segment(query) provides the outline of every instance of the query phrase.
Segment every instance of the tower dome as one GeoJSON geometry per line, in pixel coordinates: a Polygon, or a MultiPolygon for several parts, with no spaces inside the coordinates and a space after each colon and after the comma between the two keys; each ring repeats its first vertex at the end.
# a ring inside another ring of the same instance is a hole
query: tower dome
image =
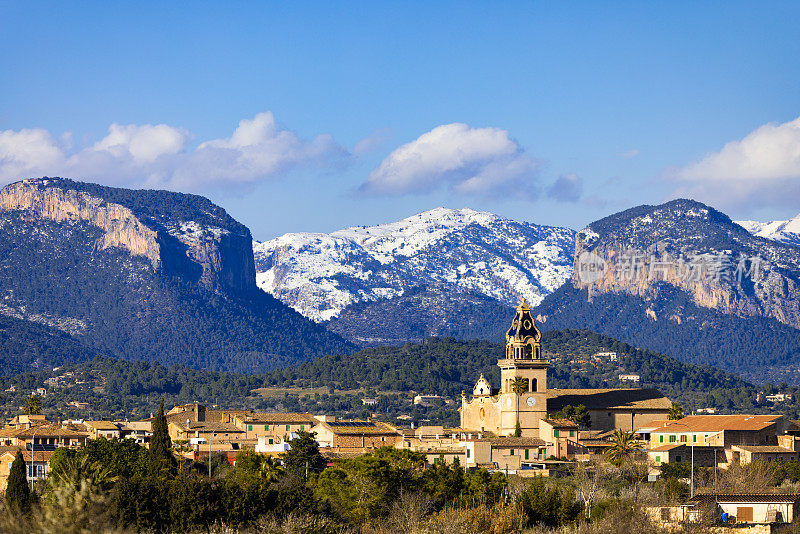
{"type": "Polygon", "coordinates": [[[535,325],[535,321],[531,313],[531,308],[524,299],[517,308],[511,326],[506,334],[506,359],[541,359],[541,333],[535,325]]]}

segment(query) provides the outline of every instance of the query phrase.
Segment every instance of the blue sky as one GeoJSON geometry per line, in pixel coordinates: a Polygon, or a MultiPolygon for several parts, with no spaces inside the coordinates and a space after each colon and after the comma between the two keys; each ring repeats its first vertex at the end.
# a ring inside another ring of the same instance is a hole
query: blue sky
{"type": "Polygon", "coordinates": [[[251,228],[256,239],[267,239],[289,231],[330,231],[347,226],[390,222],[439,205],[492,211],[516,219],[576,228],[621,209],[684,195],[708,202],[736,218],[781,219],[800,213],[800,41],[797,36],[800,3],[740,2],[609,3],[345,2],[237,3],[6,2],[0,1],[0,175],[3,182],[44,173],[130,187],[161,187],[207,195],[251,228]]]}

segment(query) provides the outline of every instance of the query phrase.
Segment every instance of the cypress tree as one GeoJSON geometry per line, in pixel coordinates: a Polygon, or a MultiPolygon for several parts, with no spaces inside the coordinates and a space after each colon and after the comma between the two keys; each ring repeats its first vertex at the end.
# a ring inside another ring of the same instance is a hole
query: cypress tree
{"type": "Polygon", "coordinates": [[[164,412],[164,401],[162,397],[158,413],[154,419],[152,426],[152,434],[149,451],[151,462],[152,474],[160,473],[164,469],[168,469],[172,467],[174,463],[174,458],[172,454],[172,448],[171,439],[168,433],[168,424],[164,412]]]}
{"type": "Polygon", "coordinates": [[[28,486],[26,474],[26,465],[21,451],[18,451],[11,467],[8,479],[8,483],[6,491],[6,499],[10,508],[15,511],[27,514],[30,510],[31,498],[30,490],[28,486]]]}

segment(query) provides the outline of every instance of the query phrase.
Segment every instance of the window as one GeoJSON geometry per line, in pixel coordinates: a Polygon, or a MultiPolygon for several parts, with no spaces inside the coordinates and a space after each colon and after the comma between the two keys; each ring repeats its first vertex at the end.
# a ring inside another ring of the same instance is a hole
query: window
{"type": "Polygon", "coordinates": [[[661,462],[661,459],[660,455],[656,455],[655,460],[657,462],[661,462]]]}
{"type": "Polygon", "coordinates": [[[663,443],[664,441],[664,437],[663,435],[659,435],[659,443],[663,443]]]}
{"type": "Polygon", "coordinates": [[[300,431],[304,431],[304,425],[300,425],[300,431]]]}
{"type": "Polygon", "coordinates": [[[264,430],[267,431],[269,430],[269,425],[264,425],[264,430]]]}
{"type": "Polygon", "coordinates": [[[469,459],[470,457],[470,449],[466,449],[466,458],[469,459]]]}
{"type": "Polygon", "coordinates": [[[248,425],[248,431],[252,431],[253,429],[253,425],[248,425]]]}
{"type": "Polygon", "coordinates": [[[693,443],[697,442],[697,436],[693,434],[692,437],[692,441],[693,443]]]}
{"type": "Polygon", "coordinates": [[[514,449],[510,449],[510,455],[512,455],[513,457],[514,453],[514,449]]]}
{"type": "Polygon", "coordinates": [[[268,442],[271,446],[274,442],[272,438],[271,437],[268,442]]]}
{"type": "Polygon", "coordinates": [[[687,436],[685,435],[681,435],[680,437],[681,439],[679,440],[683,443],[687,442],[687,436]]]}
{"type": "Polygon", "coordinates": [[[290,426],[288,423],[286,426],[286,431],[290,431],[290,426]]]}
{"type": "Polygon", "coordinates": [[[736,520],[738,522],[753,522],[753,507],[751,506],[749,507],[737,507],[736,520]]]}
{"type": "Polygon", "coordinates": [[[682,457],[678,455],[677,457],[676,455],[676,462],[680,462],[682,461],[682,457]]]}
{"type": "Polygon", "coordinates": [[[676,436],[674,435],[670,435],[669,438],[669,442],[672,443],[676,442],[676,436]]]}
{"type": "Polygon", "coordinates": [[[574,437],[575,433],[574,435],[574,430],[570,430],[569,433],[569,437],[574,437]]]}
{"type": "Polygon", "coordinates": [[[554,430],[554,437],[559,437],[559,430],[555,429],[557,430],[554,430]]]}
{"type": "Polygon", "coordinates": [[[524,454],[525,460],[528,460],[529,458],[529,449],[525,449],[525,453],[524,454]]]}

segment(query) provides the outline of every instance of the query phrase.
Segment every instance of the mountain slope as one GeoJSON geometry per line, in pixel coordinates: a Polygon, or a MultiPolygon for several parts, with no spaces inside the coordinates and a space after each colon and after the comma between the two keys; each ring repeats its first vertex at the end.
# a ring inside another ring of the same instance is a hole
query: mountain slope
{"type": "Polygon", "coordinates": [[[513,313],[513,307],[479,293],[467,291],[451,285],[439,284],[434,286],[422,286],[405,291],[403,295],[392,298],[353,304],[344,309],[338,316],[325,323],[329,330],[345,336],[363,346],[388,345],[400,344],[407,341],[421,341],[430,337],[455,337],[459,339],[488,339],[494,341],[503,340],[507,327],[507,317],[513,313]]]}
{"type": "MultiPolygon", "coordinates": [[[[353,304],[391,300],[423,287],[431,296],[436,293],[434,308],[448,292],[470,294],[472,299],[483,299],[487,305],[481,313],[503,305],[515,306],[522,297],[535,304],[559,286],[571,275],[573,230],[512,221],[487,212],[438,208],[394,223],[376,226],[350,228],[329,234],[288,234],[267,242],[256,243],[254,248],[258,285],[306,316],[318,321],[335,319],[353,304]]],[[[355,326],[355,314],[338,322],[332,321],[343,334],[364,337],[366,329],[362,327],[343,328],[344,322],[355,326]]],[[[412,338],[424,330],[430,334],[441,321],[441,314],[433,308],[430,313],[438,319],[406,334],[412,338]]],[[[391,332],[371,330],[369,336],[379,338],[394,338],[391,332]]],[[[403,320],[401,301],[397,301],[395,320],[403,320]]],[[[425,322],[420,316],[411,321],[425,322]]],[[[415,304],[425,306],[425,302],[419,301],[415,304]]],[[[376,308],[371,314],[381,313],[376,308]]]]}
{"type": "Polygon", "coordinates": [[[36,179],[14,183],[0,190],[0,313],[62,329],[93,352],[108,356],[222,370],[252,371],[269,369],[330,352],[351,350],[350,345],[256,288],[250,231],[203,197],[160,191],[138,191],[110,188],[60,179],[36,179]]]}
{"type": "Polygon", "coordinates": [[[601,219],[576,234],[574,271],[571,282],[546,298],[537,310],[545,328],[590,328],[630,343],[660,351],[685,361],[709,364],[739,372],[756,380],[787,378],[793,380],[798,354],[800,315],[800,249],[752,235],[718,211],[695,201],[680,199],[657,206],[641,206],[601,219]]]}

